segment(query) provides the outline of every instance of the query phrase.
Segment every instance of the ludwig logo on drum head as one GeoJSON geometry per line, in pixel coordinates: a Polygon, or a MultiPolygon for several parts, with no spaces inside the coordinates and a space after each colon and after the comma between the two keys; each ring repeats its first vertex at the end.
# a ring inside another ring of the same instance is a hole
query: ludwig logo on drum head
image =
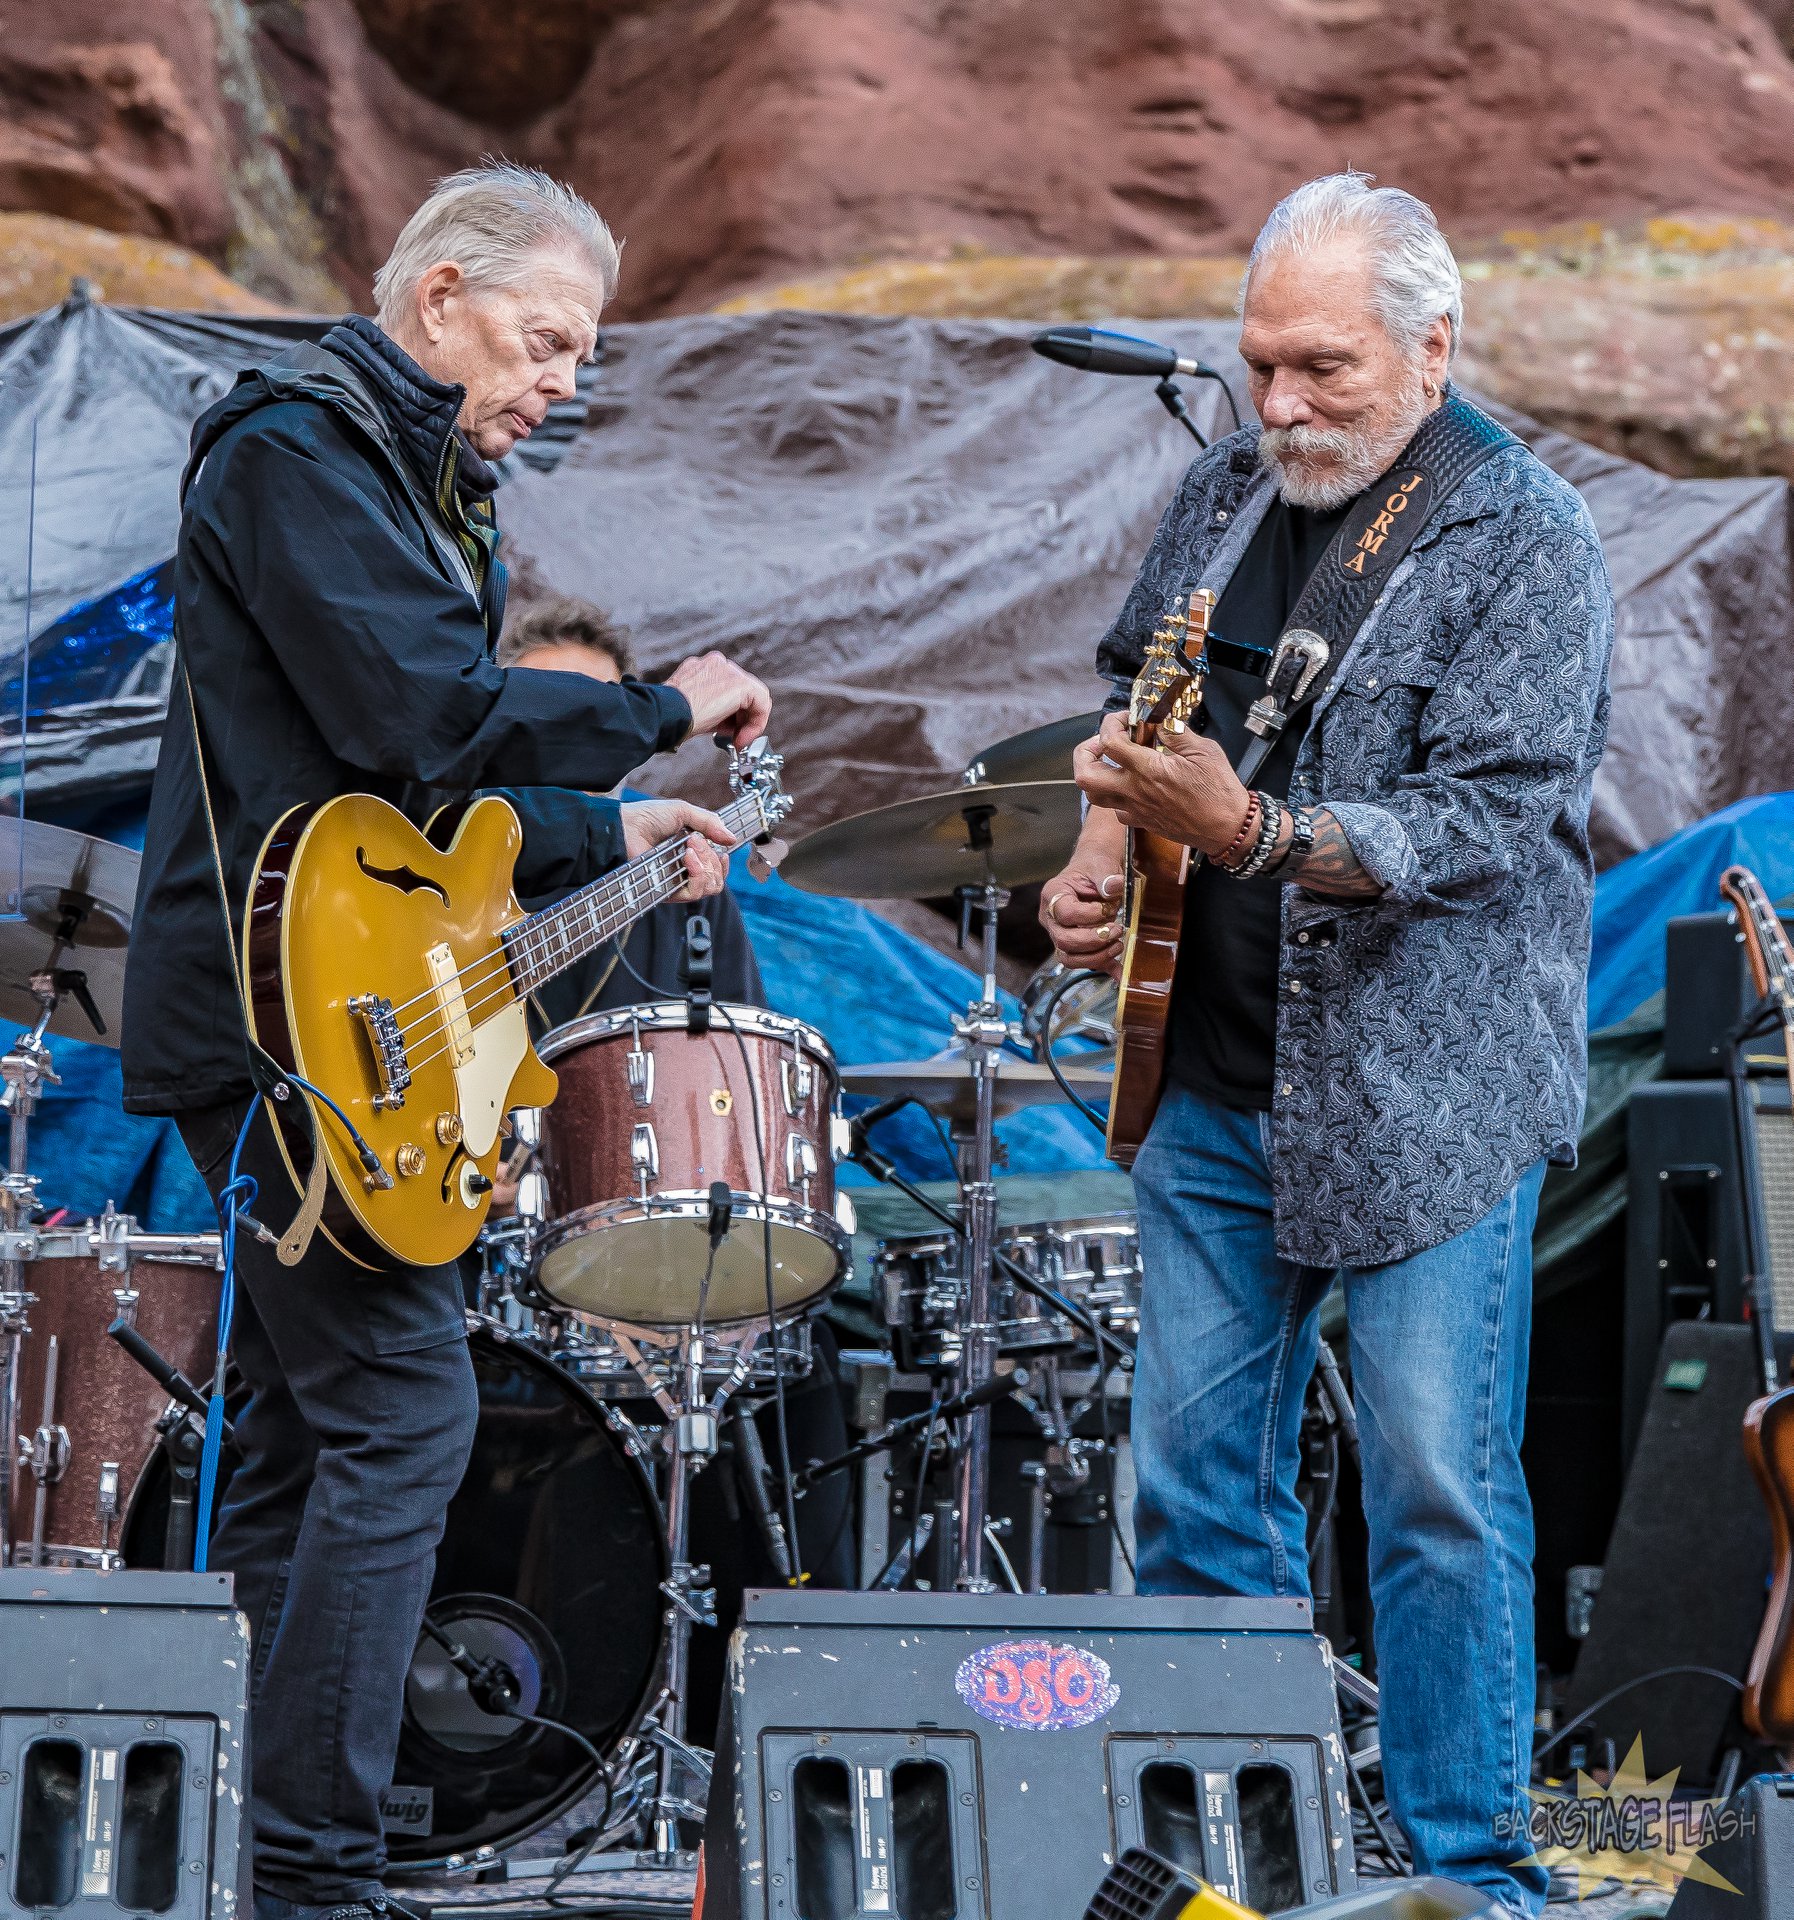
{"type": "Polygon", "coordinates": [[[956,1692],[974,1712],[1002,1726],[1041,1731],[1054,1731],[1085,1726],[1107,1714],[1119,1702],[1120,1688],[1113,1682],[1107,1661],[1086,1649],[1040,1640],[1000,1641],[974,1652],[961,1662],[955,1674],[956,1692]]]}

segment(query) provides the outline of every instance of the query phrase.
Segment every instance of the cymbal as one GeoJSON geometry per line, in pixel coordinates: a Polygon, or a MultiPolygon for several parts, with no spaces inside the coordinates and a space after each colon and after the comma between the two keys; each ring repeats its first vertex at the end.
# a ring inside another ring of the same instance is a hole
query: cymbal
{"type": "Polygon", "coordinates": [[[960,885],[984,882],[987,856],[972,844],[981,827],[989,826],[989,863],[1000,886],[1015,886],[1045,880],[1059,871],[1073,850],[1081,824],[1080,790],[1068,779],[1017,784],[966,786],[881,807],[829,824],[793,845],[779,869],[782,877],[804,890],[846,898],[926,898],[950,894],[960,885]]]}
{"type": "MultiPolygon", "coordinates": [[[[954,1055],[923,1061],[846,1065],[839,1071],[844,1092],[880,1099],[906,1094],[934,1110],[970,1124],[975,1115],[975,1084],[966,1055],[954,1055]]],[[[999,1116],[1029,1106],[1061,1102],[1067,1097],[1045,1064],[1004,1056],[996,1080],[996,1111],[999,1116]]],[[[1113,1071],[1094,1072],[1081,1066],[1062,1063],[1068,1082],[1083,1099],[1094,1104],[1109,1098],[1113,1071]]]]}
{"type": "Polygon", "coordinates": [[[33,973],[53,969],[62,992],[49,1031],[68,1037],[118,1047],[126,956],[138,880],[140,855],[125,847],[43,822],[0,815],[0,1015],[25,1026],[34,1025],[42,1009],[30,986],[33,973]]]}
{"type": "Polygon", "coordinates": [[[1099,711],[1051,722],[1007,738],[984,749],[969,763],[967,772],[986,784],[1071,780],[1073,749],[1099,732],[1104,715],[1099,711]]]}

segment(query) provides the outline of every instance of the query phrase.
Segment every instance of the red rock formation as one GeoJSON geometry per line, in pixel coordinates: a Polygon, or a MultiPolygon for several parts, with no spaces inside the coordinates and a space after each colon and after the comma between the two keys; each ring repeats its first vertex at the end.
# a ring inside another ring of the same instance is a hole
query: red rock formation
{"type": "Polygon", "coordinates": [[[506,9],[421,0],[143,0],[125,11],[92,0],[0,0],[0,206],[43,209],[197,246],[266,290],[320,298],[326,270],[357,296],[430,177],[493,149],[540,161],[590,191],[628,240],[621,311],[638,315],[706,304],[733,289],[859,259],[944,257],[967,244],[1011,253],[1216,254],[1243,245],[1276,195],[1304,176],[1351,161],[1425,193],[1463,237],[1584,216],[1613,222],[1681,208],[1794,217],[1794,69],[1766,15],[1743,0],[1452,0],[1425,9],[1374,0],[873,0],[542,0],[506,9]]]}

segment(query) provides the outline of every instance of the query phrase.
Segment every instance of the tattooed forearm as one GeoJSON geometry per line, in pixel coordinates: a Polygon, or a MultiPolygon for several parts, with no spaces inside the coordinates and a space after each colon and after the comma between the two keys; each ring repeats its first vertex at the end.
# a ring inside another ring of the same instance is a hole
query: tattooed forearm
{"type": "Polygon", "coordinates": [[[1377,898],[1383,891],[1382,885],[1362,868],[1342,828],[1331,813],[1322,808],[1313,814],[1313,843],[1305,852],[1293,853],[1279,876],[1314,894],[1329,898],[1359,900],[1377,898]]]}

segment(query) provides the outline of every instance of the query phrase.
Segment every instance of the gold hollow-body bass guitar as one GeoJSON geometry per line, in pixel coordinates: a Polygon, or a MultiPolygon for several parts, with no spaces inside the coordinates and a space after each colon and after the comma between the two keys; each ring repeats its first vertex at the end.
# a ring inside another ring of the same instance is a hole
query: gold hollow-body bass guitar
{"type": "MultiPolygon", "coordinates": [[[[550,908],[525,915],[512,887],[522,828],[510,804],[492,795],[436,817],[426,835],[386,802],[362,794],[294,808],[275,825],[258,858],[243,933],[244,979],[253,1038],[282,1069],[329,1097],[311,1102],[329,1177],[320,1229],[348,1257],[373,1269],[451,1261],[471,1245],[488,1212],[508,1108],[549,1104],[558,1080],[535,1054],[527,1027],[526,996],[684,888],[684,834],[626,863],[550,908]]],[[[730,759],[737,799],[719,816],[739,841],[763,840],[791,809],[778,783],[782,760],[760,744],[730,759]]],[[[286,1126],[275,1128],[296,1191],[304,1192],[308,1174],[286,1126]]]]}
{"type": "MultiPolygon", "coordinates": [[[[1191,853],[1183,844],[1141,830],[1129,830],[1125,906],[1127,928],[1116,1017],[1117,1048],[1106,1135],[1107,1155],[1121,1167],[1130,1167],[1143,1144],[1162,1095],[1166,1075],[1168,1023],[1191,853]]],[[[1129,729],[1135,744],[1159,747],[1161,734],[1181,732],[1200,707],[1210,620],[1216,596],[1205,588],[1173,606],[1152,637],[1130,694],[1129,729]]]]}

